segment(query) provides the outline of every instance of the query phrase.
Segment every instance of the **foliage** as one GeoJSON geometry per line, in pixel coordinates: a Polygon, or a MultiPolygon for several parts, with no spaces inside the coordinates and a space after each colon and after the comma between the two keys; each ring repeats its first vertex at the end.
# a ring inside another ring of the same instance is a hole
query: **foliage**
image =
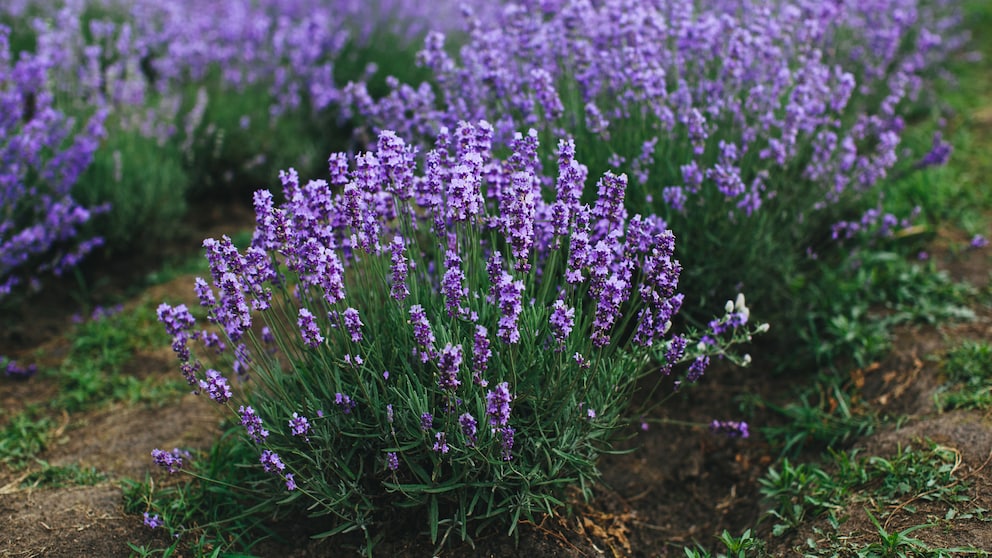
{"type": "Polygon", "coordinates": [[[34,461],[36,455],[43,451],[49,445],[56,423],[51,419],[43,415],[35,408],[30,408],[13,416],[0,432],[0,462],[14,469],[21,469],[34,461]]]}
{"type": "Polygon", "coordinates": [[[948,380],[934,396],[937,407],[943,411],[957,408],[986,408],[992,404],[992,345],[985,342],[967,341],[948,352],[942,366],[948,380]]]}
{"type": "Polygon", "coordinates": [[[42,462],[42,468],[29,474],[21,482],[22,487],[36,488],[40,487],[49,488],[57,488],[67,486],[78,486],[95,485],[107,479],[106,475],[98,471],[95,467],[83,468],[76,464],[72,464],[65,466],[52,466],[46,462],[42,462]]]}
{"type": "MultiPolygon", "coordinates": [[[[886,516],[904,509],[913,510],[912,503],[920,501],[938,501],[953,505],[967,500],[968,485],[963,478],[956,476],[960,458],[956,451],[927,441],[923,450],[900,446],[893,457],[887,458],[880,456],[859,456],[859,451],[832,452],[824,467],[811,463],[795,464],[784,458],[778,468],[772,467],[760,481],[762,494],[770,504],[767,514],[777,521],[772,531],[776,536],[798,527],[811,517],[827,514],[832,525],[837,526],[842,519],[842,513],[852,504],[865,503],[886,516]]],[[[891,544],[901,539],[884,533],[882,543],[891,544]]]]}

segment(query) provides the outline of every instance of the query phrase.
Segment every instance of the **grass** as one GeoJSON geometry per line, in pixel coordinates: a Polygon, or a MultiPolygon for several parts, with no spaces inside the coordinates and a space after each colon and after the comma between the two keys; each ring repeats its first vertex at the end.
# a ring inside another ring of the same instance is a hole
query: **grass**
{"type": "Polygon", "coordinates": [[[48,371],[45,376],[61,384],[58,394],[50,403],[51,408],[77,412],[116,402],[125,402],[130,404],[145,403],[163,405],[188,390],[184,382],[172,377],[164,379],[153,376],[141,379],[123,369],[144,351],[168,345],[168,336],[158,323],[150,301],[146,301],[131,311],[120,313],[110,317],[81,324],[70,336],[71,349],[68,356],[57,370],[48,371]]]}
{"type": "Polygon", "coordinates": [[[712,554],[707,549],[700,547],[683,549],[687,558],[757,558],[766,556],[764,542],[760,539],[753,536],[749,528],[740,537],[735,537],[725,530],[718,539],[725,549],[725,553],[712,554]]]}
{"type": "Polygon", "coordinates": [[[42,469],[29,474],[21,483],[21,488],[59,488],[69,486],[88,486],[98,484],[106,480],[107,476],[99,471],[94,467],[83,468],[76,464],[72,464],[64,466],[52,466],[46,462],[42,462],[42,469]]]}
{"type": "Polygon", "coordinates": [[[885,248],[854,251],[835,266],[827,266],[821,270],[823,277],[814,285],[808,285],[812,290],[805,326],[801,326],[800,334],[818,366],[843,366],[853,364],[862,368],[885,354],[891,345],[891,332],[894,327],[909,322],[934,324],[939,322],[973,319],[974,313],[967,304],[978,295],[973,287],[952,281],[946,273],[938,270],[932,262],[911,261],[906,255],[885,248]]]}
{"type": "Polygon", "coordinates": [[[876,518],[887,519],[904,512],[914,513],[919,502],[942,502],[951,510],[967,500],[971,484],[957,474],[961,458],[956,450],[930,442],[921,442],[922,448],[900,447],[893,456],[862,456],[857,450],[830,453],[823,463],[794,463],[785,458],[777,467],[772,467],[760,481],[762,493],[769,505],[765,517],[775,521],[770,533],[777,537],[810,523],[815,518],[824,517],[832,528],[839,532],[842,524],[848,520],[852,509],[863,507],[872,523],[877,527],[880,540],[858,550],[858,556],[899,556],[903,548],[915,544],[907,537],[908,533],[934,525],[919,525],[890,534],[876,518]]]}
{"type": "Polygon", "coordinates": [[[53,419],[42,414],[38,407],[30,407],[25,410],[11,417],[10,421],[0,432],[0,463],[14,470],[22,469],[33,462],[38,454],[45,450],[51,442],[57,425],[53,419]]]}
{"type": "Polygon", "coordinates": [[[801,388],[800,392],[784,404],[761,403],[782,417],[782,425],[769,425],[761,429],[764,435],[782,455],[793,455],[809,445],[821,448],[833,447],[846,444],[855,439],[871,434],[879,423],[877,413],[852,397],[852,387],[836,374],[825,373],[819,375],[812,385],[801,388]]]}
{"type": "MultiPolygon", "coordinates": [[[[168,344],[168,337],[158,323],[150,302],[146,301],[132,311],[82,323],[68,334],[69,354],[58,368],[43,370],[35,381],[57,382],[59,388],[52,400],[32,404],[14,414],[0,432],[0,463],[14,470],[29,467],[49,447],[59,428],[56,417],[61,414],[65,417],[119,403],[131,406],[141,404],[161,406],[169,403],[188,391],[188,386],[179,378],[172,375],[164,378],[153,375],[141,379],[125,368],[132,364],[140,368],[141,363],[134,361],[142,352],[168,344]]],[[[42,463],[42,471],[46,470],[47,464],[42,463]]]]}
{"type": "Polygon", "coordinates": [[[948,352],[941,366],[947,381],[934,396],[937,408],[942,411],[957,409],[988,409],[992,404],[992,345],[982,341],[966,341],[948,352]]]}

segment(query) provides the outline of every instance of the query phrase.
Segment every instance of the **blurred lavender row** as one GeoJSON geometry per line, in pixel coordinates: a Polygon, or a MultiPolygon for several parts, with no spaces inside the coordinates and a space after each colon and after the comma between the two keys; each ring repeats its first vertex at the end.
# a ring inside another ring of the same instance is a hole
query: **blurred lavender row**
{"type": "Polygon", "coordinates": [[[0,298],[19,284],[32,279],[35,272],[51,272],[59,276],[64,270],[75,266],[83,256],[101,243],[100,238],[76,239],[78,228],[90,219],[92,210],[80,206],[71,196],[71,190],[79,176],[90,162],[104,132],[105,111],[99,110],[78,130],[75,121],[54,107],[51,93],[46,89],[51,66],[44,58],[26,55],[13,61],[9,46],[9,30],[0,25],[0,298]],[[26,276],[21,270],[26,264],[32,267],[26,276]]]}
{"type": "Polygon", "coordinates": [[[628,170],[657,210],[682,213],[701,190],[716,188],[733,213],[751,214],[778,193],[776,178],[787,177],[798,187],[819,189],[813,210],[837,200],[847,191],[866,191],[883,179],[896,163],[904,122],[900,112],[926,92],[926,80],[942,72],[941,65],[967,42],[956,4],[950,0],[877,0],[823,2],[819,0],[719,0],[691,3],[669,0],[515,0],[506,3],[494,18],[469,17],[465,30],[470,39],[451,57],[444,32],[430,33],[417,59],[433,73],[430,85],[392,82],[393,90],[386,98],[373,99],[360,81],[346,88],[348,112],[365,118],[373,130],[392,129],[410,140],[432,138],[441,127],[453,128],[458,121],[485,119],[495,123],[497,143],[506,144],[518,130],[534,127],[553,136],[576,135],[580,153],[609,152],[608,165],[628,170]]]}
{"type": "MultiPolygon", "coordinates": [[[[336,82],[362,76],[335,76],[335,61],[346,47],[360,48],[388,34],[394,42],[414,44],[430,28],[453,29],[462,21],[454,2],[273,0],[206,3],[193,1],[119,0],[11,0],[0,5],[0,44],[0,91],[3,115],[0,124],[0,298],[17,284],[36,283],[39,276],[73,267],[84,255],[102,242],[99,238],[76,238],[94,210],[72,201],[71,190],[92,161],[106,134],[130,133],[153,141],[160,147],[177,138],[189,158],[211,91],[233,96],[253,87],[265,89],[270,99],[269,114],[244,114],[240,126],[254,121],[271,130],[287,112],[324,112],[341,97],[336,82]]],[[[121,184],[121,169],[127,166],[119,151],[113,152],[113,180],[121,184]]]]}

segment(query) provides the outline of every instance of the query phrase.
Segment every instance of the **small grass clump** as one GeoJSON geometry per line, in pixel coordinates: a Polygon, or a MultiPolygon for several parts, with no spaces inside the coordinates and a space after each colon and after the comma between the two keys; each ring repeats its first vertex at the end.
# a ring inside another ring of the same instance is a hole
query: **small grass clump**
{"type": "Polygon", "coordinates": [[[21,488],[59,488],[69,486],[87,486],[99,484],[107,479],[107,475],[99,471],[94,467],[83,468],[76,464],[72,464],[64,466],[53,466],[46,462],[41,462],[42,468],[27,475],[21,482],[21,488]]]}
{"type": "Polygon", "coordinates": [[[146,378],[139,378],[125,371],[125,367],[139,355],[164,343],[167,339],[156,325],[156,316],[150,305],[146,302],[127,312],[122,311],[80,323],[69,335],[71,349],[59,368],[45,371],[43,375],[60,383],[60,391],[48,405],[54,409],[75,412],[122,401],[132,404],[140,402],[162,405],[185,391],[182,382],[150,375],[146,378]]]}
{"type": "Polygon", "coordinates": [[[45,415],[36,407],[30,407],[12,416],[0,432],[0,462],[15,470],[22,469],[35,461],[37,455],[46,449],[52,441],[52,436],[56,429],[56,422],[51,418],[45,415]]]}
{"type": "Polygon", "coordinates": [[[961,456],[953,449],[926,441],[922,450],[911,446],[899,447],[893,457],[861,456],[857,450],[846,452],[832,452],[823,466],[813,463],[794,464],[786,458],[777,467],[772,467],[760,481],[762,494],[771,505],[766,515],[777,521],[772,530],[776,537],[799,527],[812,518],[826,515],[831,526],[838,529],[851,505],[867,505],[885,519],[902,511],[912,512],[920,502],[943,502],[951,509],[968,499],[969,484],[957,474],[961,456]]]}
{"type": "Polygon", "coordinates": [[[992,403],[992,346],[988,342],[976,341],[967,341],[948,352],[942,364],[942,368],[947,380],[934,396],[936,405],[940,410],[965,409],[987,409],[992,403]]]}

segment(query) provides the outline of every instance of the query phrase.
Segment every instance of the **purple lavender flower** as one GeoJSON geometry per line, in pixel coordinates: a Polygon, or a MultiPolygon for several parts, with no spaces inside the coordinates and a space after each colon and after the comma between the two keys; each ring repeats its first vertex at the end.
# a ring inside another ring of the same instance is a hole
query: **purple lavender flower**
{"type": "Polygon", "coordinates": [[[509,273],[503,272],[497,286],[497,298],[501,314],[498,325],[498,336],[507,344],[517,344],[520,340],[520,335],[517,323],[523,308],[522,303],[522,297],[525,286],[522,280],[514,280],[509,273]]]}
{"type": "Polygon", "coordinates": [[[933,134],[933,142],[931,150],[916,164],[916,168],[920,169],[935,166],[941,166],[947,163],[950,158],[953,151],[953,146],[943,140],[941,133],[938,131],[933,134]]]}
{"type": "Polygon", "coordinates": [[[387,467],[389,470],[394,472],[398,470],[399,466],[399,462],[398,457],[396,452],[387,452],[387,467]]]}
{"type": "Polygon", "coordinates": [[[358,311],[350,307],[343,312],[345,326],[349,333],[353,343],[359,343],[362,339],[362,335],[361,328],[363,324],[360,319],[358,311]]]}
{"type": "Polygon", "coordinates": [[[264,344],[274,348],[276,344],[276,340],[274,335],[271,329],[267,326],[263,326],[260,333],[261,335],[261,339],[264,344]]]}
{"type": "Polygon", "coordinates": [[[150,529],[155,529],[163,525],[163,523],[158,514],[150,514],[150,512],[144,512],[143,517],[143,521],[144,525],[150,529]]]}
{"type": "Polygon", "coordinates": [[[591,364],[584,356],[577,352],[573,354],[573,358],[580,370],[588,370],[591,366],[591,364]]]}
{"type": "Polygon", "coordinates": [[[206,380],[200,380],[199,385],[202,390],[206,391],[209,397],[217,403],[222,404],[226,402],[231,398],[232,394],[230,387],[226,379],[217,371],[209,368],[206,372],[206,380]]]}
{"type": "MultiPolygon", "coordinates": [[[[190,363],[190,361],[180,363],[180,370],[187,382],[191,386],[198,387],[198,381],[196,377],[197,373],[202,369],[202,364],[198,361],[190,363]]],[[[196,389],[192,393],[197,394],[200,392],[196,389]]]]}
{"type": "Polygon", "coordinates": [[[623,203],[627,186],[627,177],[624,173],[618,176],[608,171],[604,175],[597,184],[598,192],[598,197],[592,212],[593,221],[609,223],[608,227],[615,227],[625,222],[627,214],[624,208],[623,203]]]}
{"type": "Polygon", "coordinates": [[[558,165],[559,171],[555,189],[557,193],[557,200],[552,210],[552,217],[554,234],[558,236],[564,236],[568,233],[575,210],[579,207],[581,194],[588,174],[588,168],[575,161],[575,145],[573,139],[569,138],[565,140],[560,140],[558,147],[558,165]]]}
{"type": "Polygon", "coordinates": [[[665,362],[662,366],[660,371],[666,376],[671,373],[673,365],[681,359],[685,352],[688,341],[684,336],[679,335],[672,338],[666,351],[664,357],[665,362]]]}
{"type": "Polygon", "coordinates": [[[421,416],[420,425],[422,431],[427,431],[431,429],[433,425],[433,416],[429,413],[424,412],[421,416]]]}
{"type": "Polygon", "coordinates": [[[469,447],[474,447],[476,442],[477,430],[478,422],[470,413],[463,413],[459,418],[459,423],[463,434],[467,440],[466,445],[469,447]]]}
{"type": "Polygon", "coordinates": [[[344,414],[350,414],[351,411],[354,410],[357,404],[352,398],[347,395],[340,393],[335,393],[335,404],[341,409],[344,414]]]}
{"type": "Polygon", "coordinates": [[[463,357],[461,344],[452,346],[449,342],[441,352],[439,357],[438,366],[439,372],[438,385],[442,390],[449,391],[454,391],[462,383],[457,379],[457,375],[462,363],[463,357]]]}
{"type": "MultiPolygon", "coordinates": [[[[537,201],[540,197],[540,183],[532,168],[515,171],[511,176],[509,188],[500,203],[500,208],[504,234],[509,242],[517,271],[524,273],[530,270],[530,253],[535,241],[535,222],[537,201]]],[[[527,150],[517,153],[516,149],[521,149],[520,145],[525,143],[522,136],[515,140],[515,156],[519,154],[524,158],[527,150]]],[[[536,138],[536,131],[532,130],[528,137],[536,138]]]]}
{"type": "Polygon", "coordinates": [[[294,412],[291,419],[289,420],[288,424],[291,430],[291,434],[294,436],[302,436],[306,437],[310,430],[310,425],[308,420],[305,416],[301,416],[294,412]]]}
{"type": "Polygon", "coordinates": [[[454,221],[466,221],[479,214],[483,206],[483,201],[480,191],[480,177],[471,164],[460,164],[452,167],[446,195],[448,204],[448,211],[450,219],[454,221]]]}
{"type": "MultiPolygon", "coordinates": [[[[26,367],[20,366],[15,360],[10,360],[6,363],[5,370],[5,374],[6,376],[14,379],[23,380],[27,379],[34,375],[37,371],[37,364],[31,364],[26,367]]],[[[3,357],[0,357],[0,362],[3,362],[3,357]]]]}
{"type": "Polygon", "coordinates": [[[549,321],[553,335],[558,345],[555,351],[560,351],[564,350],[564,344],[565,340],[573,329],[575,312],[575,308],[567,307],[563,300],[556,299],[549,321]]]}
{"type": "Polygon", "coordinates": [[[497,430],[501,445],[501,453],[503,461],[512,461],[512,450],[514,443],[515,429],[507,425],[497,430]]]}
{"type": "Polygon", "coordinates": [[[392,277],[392,286],[391,291],[393,298],[398,301],[402,301],[410,294],[406,282],[408,270],[408,262],[404,254],[405,250],[403,239],[398,235],[395,236],[390,244],[392,277]]]}
{"type": "Polygon", "coordinates": [[[208,309],[212,309],[216,306],[217,302],[213,291],[203,278],[197,277],[194,282],[194,290],[200,302],[201,306],[208,309]]]}
{"type": "Polygon", "coordinates": [[[422,306],[420,305],[415,305],[410,307],[410,322],[413,326],[414,339],[421,346],[421,358],[422,362],[426,362],[433,356],[435,338],[429,322],[422,306]]]}
{"type": "Polygon", "coordinates": [[[441,290],[445,297],[447,310],[449,317],[458,314],[462,312],[461,304],[464,293],[464,286],[465,276],[461,268],[462,260],[454,250],[447,250],[445,258],[445,264],[446,270],[442,279],[441,290]]]}
{"type": "Polygon", "coordinates": [[[256,443],[261,443],[262,440],[268,437],[269,432],[262,427],[262,421],[251,406],[241,406],[238,411],[241,417],[241,423],[245,428],[248,435],[251,440],[256,443]]]}
{"type": "Polygon", "coordinates": [[[987,246],[989,242],[984,236],[980,234],[975,234],[970,241],[970,247],[977,249],[987,246]]]}
{"type": "Polygon", "coordinates": [[[260,456],[260,463],[262,464],[264,472],[281,472],[285,469],[285,465],[281,460],[278,454],[269,450],[263,450],[260,456]]]}
{"type": "Polygon", "coordinates": [[[173,307],[164,303],[157,308],[157,313],[159,321],[165,326],[167,332],[173,336],[173,340],[172,347],[183,363],[190,359],[190,354],[186,344],[190,338],[189,331],[195,327],[195,319],[184,304],[173,307]]]}
{"type": "Polygon", "coordinates": [[[189,452],[184,451],[174,448],[170,453],[160,449],[154,449],[151,454],[156,465],[166,469],[170,474],[174,474],[183,468],[184,464],[183,457],[189,457],[189,452]]]}
{"type": "Polygon", "coordinates": [[[346,153],[332,153],[328,159],[329,172],[331,179],[330,183],[337,186],[342,186],[350,181],[348,174],[348,158],[346,153]]]}
{"type": "Polygon", "coordinates": [[[486,398],[486,411],[489,418],[490,425],[495,426],[504,426],[508,423],[511,410],[510,403],[513,399],[507,382],[502,382],[496,386],[496,391],[487,391],[486,398]]]}
{"type": "Polygon", "coordinates": [[[710,361],[710,357],[704,355],[696,358],[690,366],[686,376],[686,381],[693,383],[699,380],[702,376],[710,361]]]}
{"type": "Polygon", "coordinates": [[[725,435],[730,438],[749,438],[749,433],[748,425],[746,422],[730,421],[723,421],[713,420],[710,425],[710,429],[712,433],[725,435]]]}
{"type": "Polygon", "coordinates": [[[287,473],[285,476],[285,482],[287,491],[293,491],[297,489],[297,484],[296,484],[294,475],[291,473],[287,473]]]}
{"type": "Polygon", "coordinates": [[[447,443],[446,438],[446,432],[440,431],[435,434],[435,442],[433,446],[433,451],[443,454],[447,454],[450,449],[447,443]]]}
{"type": "Polygon", "coordinates": [[[490,342],[487,336],[487,329],[483,326],[477,324],[474,336],[473,353],[473,382],[481,387],[485,387],[489,384],[482,376],[487,369],[489,360],[492,356],[492,351],[490,348],[490,342]]]}
{"type": "Polygon", "coordinates": [[[314,315],[306,308],[300,308],[299,312],[298,325],[300,329],[302,337],[306,345],[312,348],[316,348],[322,344],[324,339],[316,322],[314,315]]]}
{"type": "Polygon", "coordinates": [[[386,412],[387,422],[391,425],[394,421],[394,412],[393,405],[391,404],[387,404],[386,407],[386,412]]]}
{"type": "MultiPolygon", "coordinates": [[[[199,336],[201,341],[205,347],[214,349],[217,354],[222,354],[226,349],[226,344],[221,339],[219,335],[215,332],[210,332],[206,330],[201,330],[199,336]]],[[[244,346],[243,344],[239,344],[239,347],[244,346]]]]}
{"type": "Polygon", "coordinates": [[[627,297],[629,290],[629,281],[615,274],[609,277],[604,283],[598,298],[593,326],[592,340],[595,347],[602,347],[608,344],[610,340],[610,331],[620,315],[621,305],[627,297]]]}
{"type": "Polygon", "coordinates": [[[584,205],[574,209],[575,227],[570,237],[569,257],[565,279],[567,283],[574,284],[582,282],[584,278],[582,271],[589,263],[591,258],[590,243],[590,229],[589,225],[590,211],[588,207],[584,205]]]}
{"type": "Polygon", "coordinates": [[[415,156],[416,150],[408,146],[393,132],[386,130],[380,133],[377,148],[387,182],[385,190],[401,200],[410,199],[413,195],[414,172],[416,168],[415,156]]]}

